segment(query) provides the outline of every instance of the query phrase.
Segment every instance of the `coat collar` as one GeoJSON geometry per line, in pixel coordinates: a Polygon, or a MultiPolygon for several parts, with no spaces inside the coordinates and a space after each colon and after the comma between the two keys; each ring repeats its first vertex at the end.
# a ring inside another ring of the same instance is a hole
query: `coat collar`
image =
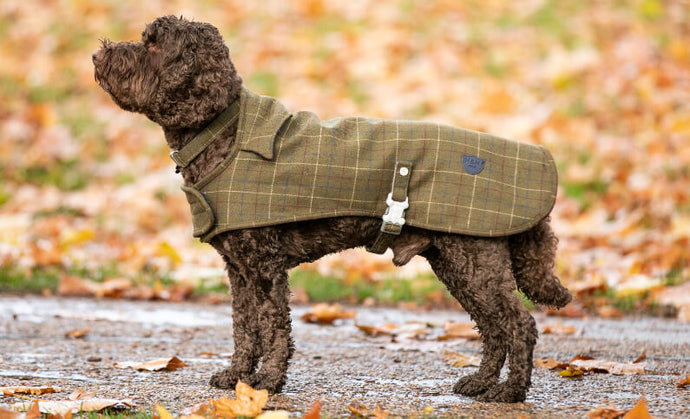
{"type": "Polygon", "coordinates": [[[274,98],[256,94],[243,87],[239,99],[235,101],[179,151],[171,151],[170,156],[178,167],[186,167],[214,141],[222,131],[238,119],[237,139],[241,150],[254,153],[267,160],[274,160],[274,143],[275,137],[281,127],[291,116],[284,106],[274,98]]]}

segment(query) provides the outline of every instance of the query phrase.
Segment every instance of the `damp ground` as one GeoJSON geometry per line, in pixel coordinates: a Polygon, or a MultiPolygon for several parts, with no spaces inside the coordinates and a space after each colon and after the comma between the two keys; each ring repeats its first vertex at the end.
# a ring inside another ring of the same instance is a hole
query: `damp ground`
{"type": "MultiPolygon", "coordinates": [[[[535,313],[538,325],[556,322],[574,326],[577,333],[568,336],[540,335],[534,359],[549,358],[564,362],[579,354],[620,362],[630,362],[646,350],[645,375],[590,374],[572,380],[544,368],[535,368],[526,403],[511,404],[483,403],[452,393],[453,383],[461,376],[475,371],[476,367],[454,368],[441,359],[445,348],[469,355],[480,356],[481,342],[461,339],[440,341],[429,338],[392,340],[390,336],[368,337],[355,324],[377,325],[386,323],[425,322],[436,326],[448,321],[469,322],[468,314],[458,311],[420,311],[379,308],[351,307],[357,314],[355,320],[344,320],[332,326],[308,324],[298,319],[310,307],[293,305],[293,325],[296,348],[284,393],[272,396],[266,408],[292,411],[297,418],[319,400],[323,403],[322,411],[329,417],[348,416],[350,406],[378,407],[396,416],[497,417],[586,417],[586,413],[600,406],[614,405],[619,409],[630,409],[644,395],[651,414],[657,417],[690,417],[690,389],[680,389],[675,385],[690,372],[690,324],[662,318],[628,317],[621,319],[560,319],[535,313]]],[[[234,392],[212,388],[207,384],[212,373],[230,365],[232,352],[232,324],[229,305],[58,298],[27,296],[0,296],[0,386],[55,386],[59,391],[41,398],[61,400],[78,388],[106,398],[131,399],[144,410],[160,403],[177,414],[198,403],[222,397],[234,398],[234,392]],[[144,372],[113,367],[116,362],[141,361],[177,356],[188,365],[172,372],[144,372]],[[89,328],[83,339],[66,338],[66,332],[89,328]]],[[[4,397],[0,403],[10,403],[16,400],[4,397]]]]}

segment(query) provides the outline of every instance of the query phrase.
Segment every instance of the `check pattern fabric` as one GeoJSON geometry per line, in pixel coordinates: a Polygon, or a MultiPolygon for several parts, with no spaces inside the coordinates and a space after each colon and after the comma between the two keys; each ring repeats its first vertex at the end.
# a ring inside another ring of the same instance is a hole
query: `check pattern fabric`
{"type": "Polygon", "coordinates": [[[471,130],[435,123],[350,117],[322,120],[310,112],[290,113],[275,99],[245,90],[241,92],[238,127],[235,149],[220,166],[186,192],[192,208],[196,236],[205,241],[224,231],[339,216],[381,217],[386,209],[385,201],[391,187],[396,161],[404,161],[411,164],[408,192],[409,206],[405,215],[407,225],[439,231],[490,237],[514,234],[529,229],[549,213],[555,202],[557,187],[557,173],[553,159],[546,148],[513,141],[471,130]],[[469,169],[463,166],[463,158],[474,163],[469,169]]]}

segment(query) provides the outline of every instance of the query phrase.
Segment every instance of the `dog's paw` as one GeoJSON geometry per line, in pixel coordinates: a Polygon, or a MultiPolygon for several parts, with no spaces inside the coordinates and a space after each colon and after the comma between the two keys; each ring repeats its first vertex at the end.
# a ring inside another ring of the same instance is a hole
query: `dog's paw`
{"type": "Polygon", "coordinates": [[[526,397],[527,389],[508,382],[502,382],[492,387],[487,391],[477,397],[477,400],[485,402],[492,402],[515,403],[524,401],[526,397]]]}
{"type": "Polygon", "coordinates": [[[454,393],[466,396],[473,397],[481,394],[485,392],[495,384],[496,380],[487,379],[486,377],[481,377],[476,374],[471,374],[463,377],[457,381],[453,388],[454,393]]]}
{"type": "Polygon", "coordinates": [[[222,389],[234,389],[239,379],[239,375],[235,373],[228,369],[227,369],[214,374],[213,374],[210,380],[209,384],[214,387],[222,389]]]}
{"type": "Polygon", "coordinates": [[[285,381],[285,377],[275,377],[267,374],[263,374],[259,372],[254,374],[247,378],[247,384],[251,386],[253,389],[258,390],[264,389],[272,394],[281,393],[286,380],[285,381]]]}

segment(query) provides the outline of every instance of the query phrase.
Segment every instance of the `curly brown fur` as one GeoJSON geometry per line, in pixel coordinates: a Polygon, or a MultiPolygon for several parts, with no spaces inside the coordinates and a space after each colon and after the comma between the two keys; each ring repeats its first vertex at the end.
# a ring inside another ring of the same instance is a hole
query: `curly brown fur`
{"type": "MultiPolygon", "coordinates": [[[[477,373],[461,378],[454,386],[454,392],[488,401],[516,402],[524,400],[530,384],[532,353],[537,337],[535,323],[515,292],[517,287],[536,302],[560,307],[570,302],[570,295],[552,274],[557,240],[544,219],[529,231],[510,237],[488,239],[441,233],[406,226],[392,246],[395,265],[403,265],[418,253],[427,258],[439,278],[473,318],[484,338],[483,359],[477,373]],[[499,383],[498,378],[507,357],[510,371],[506,381],[499,383]]],[[[231,285],[235,352],[231,366],[211,377],[211,385],[231,389],[239,379],[255,387],[279,393],[285,384],[288,364],[294,350],[291,332],[287,270],[301,263],[315,260],[327,254],[372,243],[380,228],[380,219],[363,217],[341,217],[226,232],[213,237],[211,243],[224,259],[231,285]]],[[[211,25],[166,15],[147,25],[139,42],[112,43],[106,40],[93,57],[96,81],[122,109],[141,113],[161,125],[171,149],[178,150],[238,97],[242,81],[234,67],[218,30],[211,25]]],[[[235,140],[236,125],[228,127],[206,150],[180,173],[189,186],[213,170],[227,155],[235,140]]]]}

